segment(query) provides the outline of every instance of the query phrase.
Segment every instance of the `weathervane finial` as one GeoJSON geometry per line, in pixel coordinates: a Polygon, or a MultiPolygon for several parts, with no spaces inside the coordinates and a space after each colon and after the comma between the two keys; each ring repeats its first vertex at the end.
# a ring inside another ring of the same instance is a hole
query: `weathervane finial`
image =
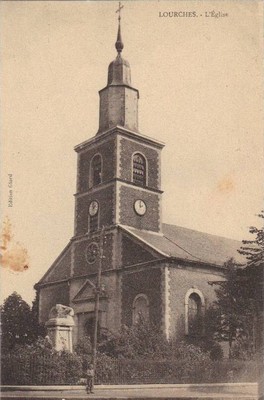
{"type": "Polygon", "coordinates": [[[119,2],[119,6],[117,10],[116,9],[116,13],[119,13],[118,20],[118,29],[117,40],[115,44],[116,49],[119,55],[121,53],[124,46],[123,41],[122,43],[121,32],[121,28],[120,24],[121,18],[121,11],[123,7],[124,9],[124,5],[121,5],[121,2],[119,2]]]}

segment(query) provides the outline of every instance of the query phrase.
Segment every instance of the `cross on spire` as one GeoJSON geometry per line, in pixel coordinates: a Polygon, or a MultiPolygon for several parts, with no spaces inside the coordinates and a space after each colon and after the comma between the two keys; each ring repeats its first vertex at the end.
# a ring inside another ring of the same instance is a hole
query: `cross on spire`
{"type": "Polygon", "coordinates": [[[122,43],[120,20],[121,22],[121,11],[124,6],[125,5],[121,5],[121,2],[119,2],[119,6],[117,10],[116,9],[116,13],[119,13],[118,20],[118,29],[117,40],[115,44],[116,49],[118,53],[119,56],[124,46],[123,41],[122,43]]]}
{"type": "Polygon", "coordinates": [[[121,17],[121,11],[123,7],[124,9],[124,5],[121,5],[121,2],[119,2],[119,6],[117,10],[116,9],[116,13],[119,13],[118,19],[120,23],[121,17]]]}

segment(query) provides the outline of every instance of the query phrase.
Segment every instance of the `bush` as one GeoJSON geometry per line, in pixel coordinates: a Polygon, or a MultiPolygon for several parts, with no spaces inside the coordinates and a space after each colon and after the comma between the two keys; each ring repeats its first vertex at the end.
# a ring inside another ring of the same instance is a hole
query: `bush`
{"type": "MultiPolygon", "coordinates": [[[[126,352],[133,355],[129,358],[124,358],[123,355],[118,358],[104,354],[98,354],[97,375],[96,383],[121,384],[158,383],[168,383],[205,382],[210,381],[212,365],[213,363],[208,353],[204,352],[199,347],[182,342],[178,343],[168,343],[162,358],[159,353],[143,353],[143,357],[135,357],[135,353],[126,352]]],[[[131,341],[127,346],[131,349],[131,341]]]]}
{"type": "Polygon", "coordinates": [[[74,350],[76,353],[76,354],[84,356],[90,356],[92,353],[92,346],[90,336],[86,335],[84,335],[79,339],[77,344],[74,348],[74,350]]]}
{"type": "Polygon", "coordinates": [[[212,368],[211,381],[216,383],[221,382],[256,382],[261,380],[263,367],[261,362],[255,361],[247,361],[227,359],[223,361],[217,361],[213,362],[212,368]]]}
{"type": "Polygon", "coordinates": [[[97,364],[96,383],[99,384],[103,384],[107,382],[112,382],[114,377],[118,379],[117,376],[117,372],[115,360],[111,357],[105,354],[98,353],[97,358],[97,364]]]}
{"type": "Polygon", "coordinates": [[[198,347],[204,352],[208,353],[210,357],[210,359],[214,361],[223,359],[223,350],[220,344],[216,341],[212,339],[205,337],[196,337],[198,338],[193,337],[189,337],[185,339],[185,343],[194,345],[198,347]]]}
{"type": "Polygon", "coordinates": [[[136,359],[137,358],[156,358],[164,357],[164,355],[170,353],[169,344],[164,336],[156,326],[141,321],[141,322],[131,327],[123,326],[119,334],[114,336],[110,334],[99,344],[99,351],[111,357],[116,358],[136,359]]]}
{"type": "Polygon", "coordinates": [[[188,344],[184,342],[174,343],[173,348],[172,354],[173,358],[179,362],[178,368],[178,372],[182,379],[185,377],[189,380],[189,378],[192,378],[192,382],[208,381],[210,378],[212,363],[209,352],[206,352],[199,347],[192,344],[188,344]]]}

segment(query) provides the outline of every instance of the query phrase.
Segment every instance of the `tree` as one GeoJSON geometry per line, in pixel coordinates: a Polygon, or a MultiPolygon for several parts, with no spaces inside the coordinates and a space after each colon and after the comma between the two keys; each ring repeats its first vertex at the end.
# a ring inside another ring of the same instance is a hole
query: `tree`
{"type": "MultiPolygon", "coordinates": [[[[262,224],[262,228],[250,227],[250,233],[256,236],[254,240],[243,240],[243,245],[239,251],[240,254],[246,256],[247,262],[246,266],[240,272],[240,278],[244,283],[245,291],[245,295],[253,307],[252,313],[253,323],[253,341],[256,352],[263,347],[263,334],[262,329],[264,322],[264,298],[263,296],[264,286],[264,227],[262,224]]],[[[262,219],[264,219],[264,209],[257,215],[262,219]]]]}
{"type": "MultiPolygon", "coordinates": [[[[254,303],[257,314],[263,311],[263,290],[264,256],[264,228],[263,226],[259,229],[255,227],[250,227],[249,232],[255,235],[255,240],[242,240],[243,245],[238,252],[246,257],[247,261],[246,267],[242,270],[240,274],[242,278],[246,282],[247,294],[248,298],[252,300],[254,303]]],[[[264,220],[264,210],[262,210],[260,214],[257,215],[264,220]]]]}
{"type": "Polygon", "coordinates": [[[31,310],[29,305],[24,301],[20,295],[15,292],[5,300],[3,305],[1,308],[2,317],[1,315],[2,327],[2,346],[3,350],[10,350],[17,344],[22,344],[29,343],[32,335],[31,330],[31,310]]]}
{"type": "Polygon", "coordinates": [[[202,331],[202,334],[196,335],[188,335],[184,338],[186,342],[200,347],[204,352],[208,352],[210,356],[211,360],[221,360],[223,357],[223,350],[220,344],[219,345],[218,335],[216,335],[221,317],[220,309],[213,304],[212,304],[205,310],[202,321],[202,326],[199,331],[202,331]]]}
{"type": "MultiPolygon", "coordinates": [[[[259,266],[261,270],[262,268],[263,270],[264,258],[264,227],[263,227],[259,229],[255,227],[250,227],[249,232],[257,237],[253,240],[243,240],[242,243],[244,244],[239,251],[239,253],[245,255],[248,261],[247,264],[248,268],[253,266],[255,267],[259,266]]],[[[262,210],[260,214],[257,215],[261,218],[264,219],[264,210],[262,210]]]]}
{"type": "Polygon", "coordinates": [[[2,339],[1,337],[2,347],[3,351],[9,351],[13,349],[16,345],[31,344],[37,339],[38,335],[42,334],[43,336],[44,330],[39,325],[36,319],[36,315],[34,305],[31,310],[30,306],[24,301],[20,295],[15,292],[6,299],[1,307],[2,339]]]}
{"type": "MultiPolygon", "coordinates": [[[[263,337],[262,333],[263,319],[263,283],[264,261],[264,227],[259,228],[250,227],[249,232],[255,236],[254,240],[242,240],[243,246],[237,251],[241,254],[244,255],[247,261],[243,266],[235,264],[233,260],[229,260],[225,265],[226,276],[226,280],[221,282],[211,282],[211,284],[219,286],[216,290],[217,299],[214,304],[218,313],[217,323],[215,329],[215,334],[218,340],[228,340],[229,343],[230,355],[234,354],[238,357],[252,356],[262,344],[263,337]]],[[[264,219],[264,210],[257,216],[264,219]]]]}
{"type": "Polygon", "coordinates": [[[245,282],[240,278],[239,269],[232,258],[224,264],[226,279],[223,281],[211,282],[212,285],[216,285],[218,286],[215,290],[217,299],[214,303],[216,313],[215,318],[215,337],[220,341],[228,341],[229,347],[229,355],[232,356],[232,351],[233,343],[243,340],[243,343],[248,343],[248,351],[251,352],[252,342],[252,335],[253,327],[252,318],[254,305],[249,300],[247,294],[247,288],[245,282]]]}

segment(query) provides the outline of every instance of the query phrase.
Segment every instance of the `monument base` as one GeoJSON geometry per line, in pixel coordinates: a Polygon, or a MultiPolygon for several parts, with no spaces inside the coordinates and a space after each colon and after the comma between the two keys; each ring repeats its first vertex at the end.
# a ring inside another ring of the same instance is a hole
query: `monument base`
{"type": "Polygon", "coordinates": [[[50,319],[46,322],[46,326],[48,331],[48,335],[54,349],[58,351],[66,351],[73,352],[72,337],[72,327],[74,326],[73,315],[73,309],[69,307],[58,304],[52,308],[49,315],[50,319]]]}

